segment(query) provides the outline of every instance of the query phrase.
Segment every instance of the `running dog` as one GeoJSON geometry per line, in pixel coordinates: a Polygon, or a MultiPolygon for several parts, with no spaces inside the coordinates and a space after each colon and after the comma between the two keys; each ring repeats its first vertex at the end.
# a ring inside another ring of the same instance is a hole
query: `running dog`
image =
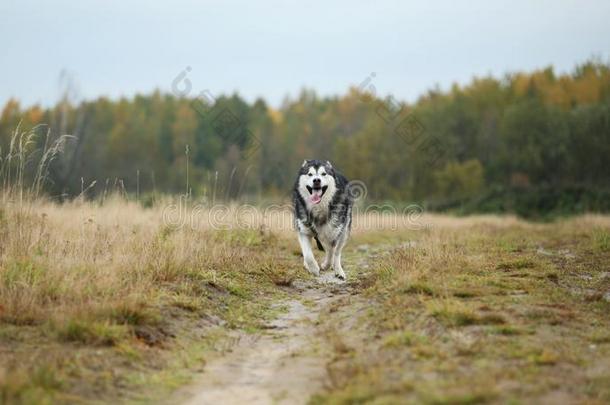
{"type": "Polygon", "coordinates": [[[341,264],[341,252],[347,241],[351,229],[353,200],[350,193],[348,180],[344,176],[334,169],[330,161],[306,160],[301,165],[293,190],[293,200],[295,225],[304,260],[304,266],[311,273],[318,277],[320,270],[326,270],[332,267],[337,278],[345,280],[346,276],[341,264]],[[325,258],[319,267],[312,250],[311,240],[313,236],[319,249],[325,252],[325,258]]]}

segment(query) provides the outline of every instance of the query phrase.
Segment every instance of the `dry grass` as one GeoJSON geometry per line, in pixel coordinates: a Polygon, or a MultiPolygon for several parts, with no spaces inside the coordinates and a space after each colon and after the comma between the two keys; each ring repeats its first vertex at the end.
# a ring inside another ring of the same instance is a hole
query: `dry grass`
{"type": "MultiPolygon", "coordinates": [[[[318,403],[508,403],[607,403],[610,399],[610,346],[607,332],[610,328],[610,300],[606,294],[610,292],[610,252],[607,246],[610,224],[609,217],[589,215],[549,224],[531,224],[513,218],[485,217],[455,218],[429,216],[427,220],[434,225],[423,231],[399,230],[393,234],[395,248],[388,254],[382,250],[367,250],[378,264],[363,279],[364,293],[372,303],[365,316],[359,318],[360,329],[350,325],[334,334],[355,335],[365,343],[346,356],[338,351],[329,366],[331,374],[341,376],[327,393],[316,398],[318,403]]],[[[376,240],[387,243],[388,235],[383,233],[356,236],[356,242],[374,246],[376,240]]],[[[340,325],[339,320],[331,317],[327,322],[340,325]]]]}
{"type": "Polygon", "coordinates": [[[241,262],[245,261],[252,246],[265,243],[268,237],[255,231],[221,235],[187,229],[176,229],[163,225],[159,213],[153,210],[144,210],[133,204],[115,202],[99,207],[92,204],[73,203],[62,206],[40,203],[21,209],[5,208],[2,214],[2,282],[0,293],[3,305],[1,319],[16,324],[35,324],[65,315],[98,314],[102,317],[111,317],[137,324],[144,318],[143,303],[153,302],[163,294],[191,294],[189,282],[194,280],[222,285],[225,279],[241,262]]]}
{"type": "Polygon", "coordinates": [[[208,228],[174,227],[164,223],[162,207],[145,209],[117,198],[103,204],[76,202],[59,205],[42,201],[5,203],[0,211],[0,402],[70,401],[100,395],[119,398],[135,388],[129,375],[167,366],[173,357],[172,351],[184,349],[184,344],[202,344],[215,324],[224,322],[225,327],[252,330],[261,322],[271,301],[283,292],[277,285],[289,284],[294,272],[271,232],[259,229],[215,230],[208,228]],[[42,372],[40,381],[32,376],[42,372]]]}
{"type": "MultiPolygon", "coordinates": [[[[60,205],[39,200],[5,200],[0,212],[0,403],[24,403],[147,400],[188,381],[190,370],[201,366],[228,327],[254,332],[273,312],[272,306],[295,278],[308,278],[302,267],[286,209],[240,211],[239,206],[227,206],[219,220],[218,211],[191,206],[183,210],[162,203],[148,209],[116,197],[101,204],[76,201],[60,205]],[[178,222],[170,216],[179,212],[178,222]]],[[[354,236],[345,253],[346,266],[358,292],[372,303],[357,328],[341,331],[341,322],[329,329],[336,355],[329,367],[334,385],[330,391],[314,400],[322,402],[400,402],[469,403],[537,398],[559,391],[569,400],[609,400],[606,382],[610,380],[610,323],[604,293],[610,289],[608,273],[610,219],[593,215],[546,225],[524,223],[517,219],[486,216],[461,218],[427,215],[411,218],[369,215],[356,217],[354,236]],[[358,263],[375,264],[370,272],[358,263]]]]}

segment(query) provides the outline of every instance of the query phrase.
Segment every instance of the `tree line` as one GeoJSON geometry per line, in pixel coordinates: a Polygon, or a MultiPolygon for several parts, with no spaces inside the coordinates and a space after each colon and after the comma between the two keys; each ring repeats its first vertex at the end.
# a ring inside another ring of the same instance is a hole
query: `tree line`
{"type": "MultiPolygon", "coordinates": [[[[301,160],[310,158],[329,159],[350,178],[365,182],[371,201],[426,202],[430,207],[484,210],[511,210],[494,199],[507,200],[507,192],[528,197],[545,190],[544,198],[559,199],[577,192],[566,204],[575,207],[584,204],[584,209],[603,209],[610,177],[607,160],[610,155],[610,65],[594,59],[581,64],[568,74],[557,74],[551,67],[533,72],[476,78],[466,85],[455,85],[445,91],[434,87],[412,104],[377,94],[372,76],[340,96],[320,97],[312,90],[303,90],[296,98],[285,100],[279,108],[272,108],[261,98],[249,104],[236,93],[215,98],[183,97],[159,92],[114,100],[103,98],[75,103],[65,97],[50,109],[36,105],[23,108],[16,99],[7,101],[0,118],[0,145],[5,166],[15,131],[32,131],[39,133],[27,147],[33,150],[43,148],[48,130],[52,137],[69,134],[62,151],[50,165],[45,190],[52,198],[68,198],[85,192],[92,197],[118,187],[130,195],[146,196],[168,193],[188,193],[194,198],[275,198],[287,195],[301,160]]],[[[36,167],[35,156],[28,165],[36,167]]]]}

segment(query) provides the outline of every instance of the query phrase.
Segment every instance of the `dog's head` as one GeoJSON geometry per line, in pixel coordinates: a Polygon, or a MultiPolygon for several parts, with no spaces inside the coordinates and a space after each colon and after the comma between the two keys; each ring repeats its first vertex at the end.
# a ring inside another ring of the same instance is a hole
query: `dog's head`
{"type": "Polygon", "coordinates": [[[331,199],[336,190],[335,173],[332,165],[329,161],[311,160],[305,160],[302,165],[299,172],[299,177],[297,183],[298,191],[305,201],[310,205],[316,205],[331,199]]]}

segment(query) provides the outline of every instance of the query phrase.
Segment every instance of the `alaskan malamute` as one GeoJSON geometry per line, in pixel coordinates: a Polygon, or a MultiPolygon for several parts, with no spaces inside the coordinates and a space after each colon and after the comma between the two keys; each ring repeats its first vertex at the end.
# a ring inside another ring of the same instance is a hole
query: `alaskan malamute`
{"type": "Polygon", "coordinates": [[[351,227],[353,199],[350,195],[348,180],[341,174],[335,170],[329,161],[311,160],[305,160],[300,168],[293,192],[293,198],[295,225],[297,231],[306,269],[317,277],[321,269],[326,270],[332,267],[336,276],[344,281],[346,277],[341,264],[341,252],[347,241],[351,227]],[[312,236],[315,240],[319,249],[325,251],[325,257],[320,267],[314,256],[311,245],[312,236]]]}

